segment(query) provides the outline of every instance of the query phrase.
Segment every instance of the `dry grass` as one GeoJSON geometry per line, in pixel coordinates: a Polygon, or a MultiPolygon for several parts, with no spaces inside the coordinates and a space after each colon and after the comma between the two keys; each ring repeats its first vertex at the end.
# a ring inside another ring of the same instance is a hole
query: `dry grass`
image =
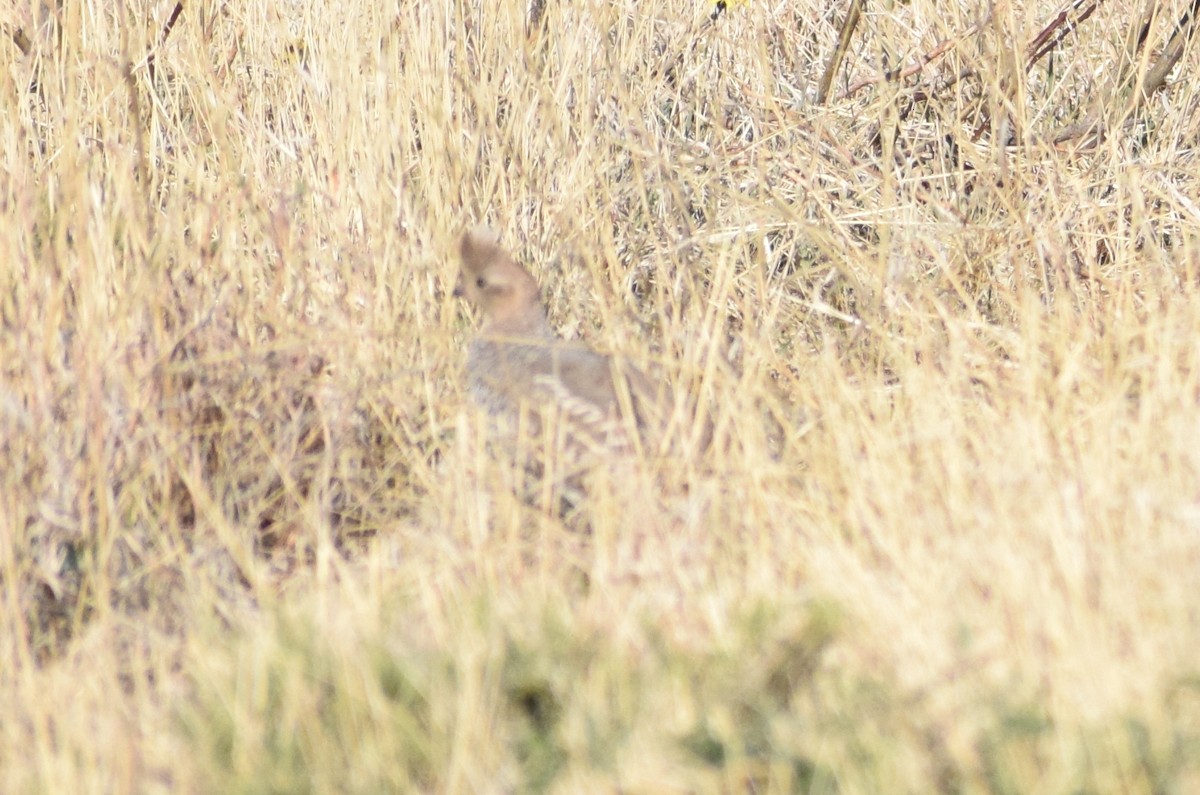
{"type": "Polygon", "coordinates": [[[548,3],[532,32],[516,3],[190,3],[162,41],[173,3],[113,4],[85,0],[48,15],[28,1],[1,13],[7,66],[0,111],[0,451],[0,790],[7,792],[1190,792],[1200,787],[1200,323],[1196,55],[1187,53],[1167,88],[1139,106],[1128,94],[1187,3],[1165,3],[1143,53],[1129,60],[1126,26],[1143,4],[1110,0],[1027,74],[1024,49],[1057,9],[1046,2],[1000,6],[984,21],[970,3],[866,6],[832,95],[979,26],[919,74],[818,107],[810,100],[838,40],[841,11],[818,3],[742,3],[708,24],[709,8],[680,1],[548,3]],[[537,274],[560,330],[664,371],[707,404],[721,443],[702,455],[649,458],[593,475],[587,500],[564,519],[554,490],[479,443],[480,418],[465,400],[462,372],[472,321],[452,295],[457,235],[480,219],[493,224],[537,274]],[[1053,145],[1057,132],[1100,112],[1107,136],[1053,145]]]}

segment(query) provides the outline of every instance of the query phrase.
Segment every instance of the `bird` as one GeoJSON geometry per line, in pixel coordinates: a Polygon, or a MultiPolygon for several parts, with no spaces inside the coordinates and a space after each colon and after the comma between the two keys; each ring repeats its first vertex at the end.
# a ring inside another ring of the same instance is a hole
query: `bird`
{"type": "Polygon", "coordinates": [[[627,452],[656,444],[662,427],[661,412],[669,400],[664,388],[628,362],[601,354],[584,344],[562,340],[551,327],[536,279],[501,246],[497,233],[485,226],[477,226],[463,234],[460,246],[461,270],[455,293],[482,315],[481,329],[469,345],[467,367],[469,391],[475,403],[488,414],[513,426],[524,408],[533,423],[532,430],[539,434],[553,422],[563,423],[567,446],[601,455],[627,452]]]}

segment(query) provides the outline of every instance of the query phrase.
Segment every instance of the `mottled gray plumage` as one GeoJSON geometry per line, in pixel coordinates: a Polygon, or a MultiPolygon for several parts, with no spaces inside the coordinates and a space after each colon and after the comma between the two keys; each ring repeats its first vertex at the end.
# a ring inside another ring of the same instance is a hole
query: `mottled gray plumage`
{"type": "Polygon", "coordinates": [[[598,353],[581,344],[564,342],[551,330],[535,279],[502,248],[493,232],[479,227],[465,234],[461,244],[462,269],[457,293],[462,295],[483,315],[482,329],[470,345],[467,368],[471,395],[477,404],[493,415],[514,420],[524,405],[539,425],[550,411],[568,422],[568,439],[594,449],[598,447],[610,450],[629,448],[631,428],[646,442],[653,443],[659,421],[655,417],[663,397],[640,371],[598,353]]]}

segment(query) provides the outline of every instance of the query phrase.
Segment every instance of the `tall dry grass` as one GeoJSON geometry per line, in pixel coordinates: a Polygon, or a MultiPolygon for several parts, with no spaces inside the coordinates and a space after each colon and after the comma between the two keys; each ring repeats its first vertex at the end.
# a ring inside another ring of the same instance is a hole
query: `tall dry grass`
{"type": "Polygon", "coordinates": [[[169,4],[19,3],[5,11],[0,256],[0,786],[6,792],[524,791],[1187,792],[1200,785],[1200,396],[1196,57],[1187,51],[1167,88],[1142,101],[1135,94],[1187,3],[1160,3],[1140,50],[1126,44],[1146,7],[1123,0],[1103,4],[1028,72],[1025,49],[1058,9],[1047,3],[870,6],[851,33],[828,105],[811,101],[837,43],[844,10],[813,3],[744,3],[711,20],[706,6],[665,1],[548,3],[534,25],[515,4],[223,3],[169,4]],[[485,446],[461,376],[472,321],[452,295],[457,235],[480,219],[497,228],[539,278],[557,328],[665,372],[706,404],[721,442],[703,454],[650,458],[593,480],[587,499],[563,515],[554,482],[530,482],[520,463],[485,446]],[[953,40],[920,74],[841,93],[953,40]],[[1072,124],[1099,118],[1106,134],[1054,139],[1072,124]]]}

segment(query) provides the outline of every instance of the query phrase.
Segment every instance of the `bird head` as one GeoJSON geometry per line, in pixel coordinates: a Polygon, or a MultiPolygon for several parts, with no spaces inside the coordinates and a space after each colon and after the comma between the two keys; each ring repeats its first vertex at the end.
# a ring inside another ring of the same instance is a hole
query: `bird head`
{"type": "Polygon", "coordinates": [[[499,245],[498,235],[486,227],[477,227],[464,234],[461,244],[461,269],[455,295],[463,297],[483,315],[485,329],[512,334],[534,334],[542,336],[548,333],[548,326],[537,283],[530,274],[499,245]]]}

